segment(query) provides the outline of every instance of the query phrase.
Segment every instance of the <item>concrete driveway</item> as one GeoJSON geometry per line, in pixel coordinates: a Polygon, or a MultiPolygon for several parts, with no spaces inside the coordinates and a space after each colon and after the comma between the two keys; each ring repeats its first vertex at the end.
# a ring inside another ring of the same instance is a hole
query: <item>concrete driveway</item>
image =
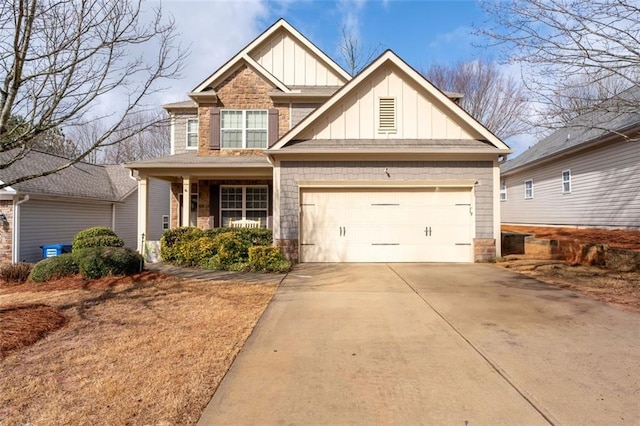
{"type": "Polygon", "coordinates": [[[489,265],[454,264],[302,264],[287,277],[204,412],[199,425],[244,424],[419,424],[486,425],[587,424],[640,424],[640,316],[586,298],[489,265]]]}

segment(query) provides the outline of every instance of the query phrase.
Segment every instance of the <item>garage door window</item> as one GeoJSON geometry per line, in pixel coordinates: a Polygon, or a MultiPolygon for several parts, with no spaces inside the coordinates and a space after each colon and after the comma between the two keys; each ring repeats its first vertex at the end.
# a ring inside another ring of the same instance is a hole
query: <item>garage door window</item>
{"type": "Polygon", "coordinates": [[[267,223],[268,205],[268,190],[267,186],[221,186],[220,203],[222,224],[223,228],[229,226],[229,220],[236,220],[245,219],[254,220],[261,220],[262,227],[266,227],[267,223]]]}

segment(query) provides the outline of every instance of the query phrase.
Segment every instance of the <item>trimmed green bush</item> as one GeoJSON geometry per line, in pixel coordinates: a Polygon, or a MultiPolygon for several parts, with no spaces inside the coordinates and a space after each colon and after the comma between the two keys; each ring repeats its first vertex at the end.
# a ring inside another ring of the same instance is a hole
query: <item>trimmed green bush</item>
{"type": "Polygon", "coordinates": [[[235,263],[240,263],[246,260],[247,252],[248,248],[244,246],[243,241],[233,232],[224,232],[213,238],[212,243],[217,248],[217,252],[213,259],[212,264],[216,269],[227,270],[235,263]]]}
{"type": "Polygon", "coordinates": [[[180,228],[170,229],[164,232],[161,238],[161,257],[164,262],[181,265],[188,265],[190,254],[185,252],[185,243],[196,240],[203,236],[203,231],[198,228],[192,227],[182,227],[180,228]]]}
{"type": "Polygon", "coordinates": [[[142,271],[144,264],[143,257],[135,251],[127,248],[117,247],[94,247],[80,250],[74,253],[80,272],[85,279],[96,279],[108,276],[116,276],[131,275],[142,271]]]}
{"type": "Polygon", "coordinates": [[[256,272],[288,272],[291,268],[291,262],[285,258],[280,248],[271,246],[255,246],[249,248],[249,269],[256,272]]]}
{"type": "Polygon", "coordinates": [[[29,278],[30,280],[38,283],[61,278],[68,276],[77,274],[80,271],[74,255],[71,253],[66,253],[58,256],[45,259],[35,264],[35,265],[31,271],[29,278]]]}
{"type": "Polygon", "coordinates": [[[124,242],[112,229],[105,227],[93,227],[81,231],[77,233],[73,240],[72,251],[74,252],[78,250],[95,247],[124,247],[124,242]]]}
{"type": "Polygon", "coordinates": [[[21,283],[25,282],[28,278],[32,269],[33,265],[29,263],[19,262],[19,263],[5,265],[0,268],[0,279],[8,283],[21,283]]]}
{"type": "Polygon", "coordinates": [[[178,264],[185,266],[203,266],[218,253],[218,245],[213,238],[205,237],[201,237],[195,240],[188,240],[181,244],[176,250],[175,259],[178,264]]]}

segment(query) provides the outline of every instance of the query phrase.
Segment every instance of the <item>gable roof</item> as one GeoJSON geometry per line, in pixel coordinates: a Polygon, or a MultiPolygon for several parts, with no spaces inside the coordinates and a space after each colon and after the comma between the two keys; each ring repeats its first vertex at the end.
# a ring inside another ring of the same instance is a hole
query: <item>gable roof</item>
{"type": "MultiPolygon", "coordinates": [[[[80,162],[56,173],[11,185],[12,189],[17,193],[59,196],[89,199],[99,201],[118,202],[123,200],[137,189],[137,181],[130,177],[130,171],[120,165],[113,165],[105,166],[80,162]]],[[[0,171],[0,180],[7,182],[28,175],[48,171],[67,164],[69,160],[62,157],[34,150],[29,153],[25,158],[0,171]]],[[[0,153],[0,161],[11,159],[12,151],[0,153]]]]}
{"type": "Polygon", "coordinates": [[[501,165],[501,174],[521,168],[534,166],[538,161],[546,161],[563,154],[584,148],[592,144],[596,144],[612,137],[621,136],[640,127],[640,112],[633,107],[629,110],[626,105],[637,105],[640,98],[640,86],[634,86],[619,94],[617,98],[613,98],[603,103],[598,110],[588,112],[573,119],[563,127],[550,134],[516,157],[501,165]],[[622,104],[619,108],[617,104],[622,104]]]}
{"type": "Polygon", "coordinates": [[[296,40],[312,52],[326,65],[342,78],[345,82],[350,80],[351,76],[335,62],[292,26],[288,22],[281,18],[212,74],[193,89],[192,93],[202,92],[217,81],[222,79],[242,65],[245,64],[253,68],[256,72],[269,81],[277,88],[286,93],[290,92],[289,88],[267,71],[255,60],[249,54],[258,48],[274,34],[281,30],[285,31],[296,40]]]}
{"type": "Polygon", "coordinates": [[[344,86],[326,102],[305,118],[279,140],[268,152],[278,151],[294,143],[299,136],[313,125],[326,113],[352,92],[362,82],[387,64],[392,64],[397,67],[413,82],[433,97],[446,108],[448,113],[459,119],[481,136],[481,140],[486,141],[486,146],[492,148],[492,152],[511,153],[510,148],[496,136],[471,116],[448,96],[437,88],[420,74],[390,50],[387,50],[344,86]]]}

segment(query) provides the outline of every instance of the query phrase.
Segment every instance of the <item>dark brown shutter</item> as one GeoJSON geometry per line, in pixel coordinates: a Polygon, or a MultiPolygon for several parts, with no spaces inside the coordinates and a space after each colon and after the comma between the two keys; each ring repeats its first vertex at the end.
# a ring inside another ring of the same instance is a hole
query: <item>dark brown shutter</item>
{"type": "Polygon", "coordinates": [[[268,184],[268,213],[267,211],[268,218],[268,222],[269,228],[272,228],[273,220],[273,184],[269,183],[271,184],[268,184]]]}
{"type": "Polygon", "coordinates": [[[220,111],[217,107],[211,110],[210,117],[210,150],[220,150],[220,136],[221,130],[220,132],[221,127],[220,118],[220,111]]]}
{"type": "Polygon", "coordinates": [[[268,114],[268,147],[272,147],[279,139],[279,128],[278,109],[269,109],[268,114]]]}
{"type": "Polygon", "coordinates": [[[209,214],[214,217],[213,226],[215,228],[220,227],[220,185],[214,184],[210,184],[209,189],[210,187],[210,196],[209,201],[210,199],[209,207],[210,211],[209,214]]]}

